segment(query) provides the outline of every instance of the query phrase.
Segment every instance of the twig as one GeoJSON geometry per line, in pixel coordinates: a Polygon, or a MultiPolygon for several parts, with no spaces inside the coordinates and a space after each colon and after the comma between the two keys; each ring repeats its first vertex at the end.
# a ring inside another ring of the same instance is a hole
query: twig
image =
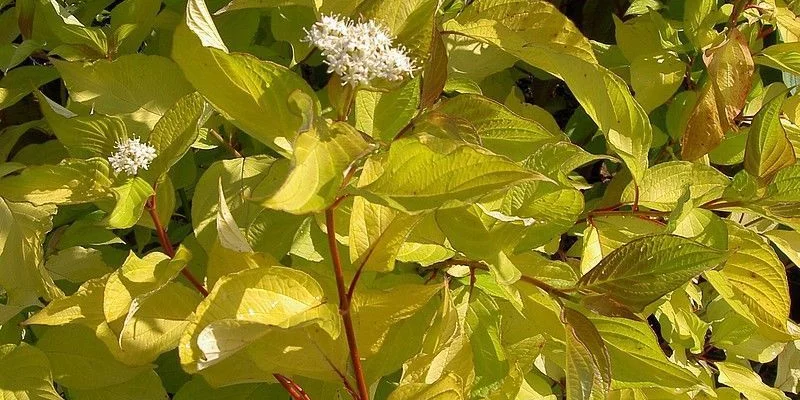
{"type": "Polygon", "coordinates": [[[370,248],[359,265],[349,286],[347,291],[347,295],[348,301],[352,301],[352,300],[356,285],[366,264],[373,253],[375,249],[374,245],[370,247],[370,248]]]}
{"type": "Polygon", "coordinates": [[[334,208],[329,208],[325,210],[327,237],[336,279],[339,301],[339,312],[343,320],[351,361],[352,362],[359,396],[358,400],[369,400],[369,394],[363,369],[357,345],[350,309],[351,303],[348,297],[339,253],[335,233],[334,208]]]}
{"type": "Polygon", "coordinates": [[[280,374],[272,374],[287,391],[289,393],[293,400],[311,400],[305,391],[298,385],[290,379],[280,374]]]}
{"type": "Polygon", "coordinates": [[[242,154],[222,137],[220,134],[213,129],[209,129],[208,132],[224,147],[234,156],[237,158],[244,158],[242,154]]]}
{"type": "MultiPolygon", "coordinates": [[[[157,212],[157,204],[156,195],[154,194],[148,198],[145,207],[148,211],[152,220],[161,245],[165,252],[170,258],[174,258],[175,254],[174,248],[171,243],[161,222],[157,212]]],[[[190,273],[187,266],[181,270],[181,274],[205,297],[207,297],[209,293],[200,281],[190,273]]]]}
{"type": "Polygon", "coordinates": [[[733,9],[731,15],[727,24],[727,28],[730,30],[735,27],[737,21],[741,14],[750,4],[751,0],[735,0],[733,5],[733,9]]]}

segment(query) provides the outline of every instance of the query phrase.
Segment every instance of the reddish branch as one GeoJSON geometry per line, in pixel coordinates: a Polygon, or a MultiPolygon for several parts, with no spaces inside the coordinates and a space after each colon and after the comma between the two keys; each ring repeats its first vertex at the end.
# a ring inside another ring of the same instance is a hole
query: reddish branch
{"type": "MultiPolygon", "coordinates": [[[[148,211],[151,217],[161,245],[165,252],[170,258],[174,258],[175,254],[175,250],[171,243],[161,222],[157,212],[157,203],[156,196],[152,195],[147,201],[145,207],[148,211]]],[[[184,267],[181,271],[181,273],[204,297],[208,296],[208,292],[201,282],[195,277],[191,273],[188,269],[188,267],[184,267]]]]}
{"type": "Polygon", "coordinates": [[[339,301],[339,312],[343,320],[351,361],[353,365],[354,373],[358,390],[359,400],[369,400],[369,394],[363,369],[357,345],[352,319],[350,312],[351,306],[351,299],[348,295],[348,289],[346,285],[335,235],[334,208],[332,207],[325,210],[327,237],[336,279],[339,301]]]}
{"type": "Polygon", "coordinates": [[[272,374],[286,390],[289,393],[293,400],[311,400],[307,393],[298,385],[290,379],[280,374],[272,374]]]}

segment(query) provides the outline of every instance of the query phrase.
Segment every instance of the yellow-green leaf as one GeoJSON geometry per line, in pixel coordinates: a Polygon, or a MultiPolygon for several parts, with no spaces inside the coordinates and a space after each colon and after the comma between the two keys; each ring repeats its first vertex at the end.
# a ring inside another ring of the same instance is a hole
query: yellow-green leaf
{"type": "Polygon", "coordinates": [[[761,381],[761,377],[749,368],[732,362],[720,362],[715,364],[720,372],[719,379],[720,383],[729,386],[743,394],[749,399],[770,400],[781,400],[788,399],[781,390],[768,386],[761,381]]]}
{"type": "Polygon", "coordinates": [[[302,115],[288,102],[291,94],[298,91],[312,98],[316,98],[311,90],[301,77],[284,67],[275,63],[261,60],[248,54],[230,53],[211,47],[204,47],[199,38],[182,23],[177,29],[173,41],[172,56],[193,86],[218,110],[238,127],[261,142],[285,154],[291,153],[290,143],[303,123],[302,115]]]}
{"type": "Polygon", "coordinates": [[[784,94],[780,94],[763,106],[754,118],[748,133],[744,157],[744,164],[745,170],[762,181],[769,181],[779,170],[795,163],[796,159],[794,149],[780,121],[780,112],[786,98],[784,94]]]}
{"type": "Polygon", "coordinates": [[[31,166],[22,171],[19,175],[7,176],[0,181],[0,196],[13,201],[26,201],[36,205],[51,204],[77,204],[95,201],[108,197],[110,193],[110,167],[106,159],[92,158],[87,160],[73,159],[68,159],[57,165],[43,165],[31,166]]]}
{"type": "Polygon", "coordinates": [[[566,338],[566,365],[567,385],[566,394],[568,398],[579,400],[595,400],[606,399],[611,386],[611,366],[608,352],[600,335],[590,320],[578,311],[565,307],[562,311],[562,318],[565,324],[567,333],[566,338]]]}
{"type": "Polygon", "coordinates": [[[320,211],[332,204],[339,192],[345,171],[356,159],[371,148],[358,131],[348,124],[337,122],[330,124],[320,119],[312,129],[299,135],[294,143],[293,166],[285,182],[274,194],[262,203],[266,207],[296,214],[303,214],[320,211]]]}
{"type": "Polygon", "coordinates": [[[482,148],[460,142],[423,135],[394,141],[387,154],[375,162],[380,163],[381,174],[376,179],[366,183],[357,189],[357,193],[364,195],[371,201],[409,212],[413,212],[450,206],[472,202],[479,197],[500,189],[510,184],[533,180],[549,180],[540,174],[526,169],[501,156],[496,155],[482,148]]]}
{"type": "Polygon", "coordinates": [[[301,324],[316,324],[323,328],[333,337],[338,337],[340,323],[333,304],[328,302],[320,285],[310,276],[300,271],[278,266],[250,269],[223,277],[216,284],[207,298],[202,301],[190,319],[181,339],[179,347],[181,362],[185,370],[197,372],[236,354],[236,350],[240,349],[274,329],[285,329],[301,324]]]}
{"type": "Polygon", "coordinates": [[[70,97],[77,102],[85,104],[100,113],[120,116],[125,119],[128,126],[141,132],[149,132],[167,111],[178,99],[191,92],[191,87],[176,64],[168,58],[152,55],[133,54],[122,56],[112,61],[104,60],[86,64],[79,62],[57,61],[53,62],[69,90],[70,97]]]}
{"type": "MultiPolygon", "coordinates": [[[[687,186],[690,192],[690,197],[697,205],[719,198],[729,183],[729,179],[715,168],[697,163],[675,161],[659,164],[648,169],[644,177],[639,184],[639,204],[654,209],[664,211],[670,211],[674,209],[687,186]]],[[[634,186],[631,182],[625,189],[621,197],[621,201],[632,203],[636,198],[634,186]]]]}
{"type": "Polygon", "coordinates": [[[787,43],[779,43],[767,47],[754,56],[754,63],[767,66],[797,75],[800,75],[800,43],[796,42],[791,42],[787,43]]]}
{"type": "Polygon", "coordinates": [[[0,398],[7,400],[60,400],[61,398],[53,386],[51,370],[47,357],[38,349],[25,343],[18,345],[8,344],[0,346],[0,398]]]}
{"type": "Polygon", "coordinates": [[[668,235],[657,235],[634,240],[611,253],[577,282],[576,288],[606,295],[638,312],[664,295],[678,288],[699,274],[722,263],[725,259],[726,253],[678,236],[668,235]]]}

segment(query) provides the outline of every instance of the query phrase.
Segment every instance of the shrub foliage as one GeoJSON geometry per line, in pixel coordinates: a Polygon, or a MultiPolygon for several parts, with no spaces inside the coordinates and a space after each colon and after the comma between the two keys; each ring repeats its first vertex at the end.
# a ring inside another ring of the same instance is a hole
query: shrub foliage
{"type": "Polygon", "coordinates": [[[0,0],[0,8],[0,258],[0,398],[8,400],[99,399],[508,399],[784,399],[800,387],[800,327],[791,320],[790,279],[800,261],[800,95],[796,94],[800,66],[800,7],[796,1],[700,0],[232,0],[0,0]]]}

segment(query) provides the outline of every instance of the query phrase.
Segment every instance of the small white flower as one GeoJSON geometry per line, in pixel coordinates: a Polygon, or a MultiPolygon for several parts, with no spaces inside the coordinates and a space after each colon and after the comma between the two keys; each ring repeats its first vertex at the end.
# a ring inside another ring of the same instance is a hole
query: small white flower
{"type": "Polygon", "coordinates": [[[399,81],[408,76],[412,76],[415,66],[403,46],[393,46],[392,37],[384,27],[372,20],[355,22],[349,18],[337,16],[323,16],[321,21],[314,24],[306,33],[305,41],[312,44],[320,49],[330,72],[341,76],[343,85],[348,84],[352,86],[367,85],[375,79],[383,79],[389,81],[399,81]]]}
{"type": "Polygon", "coordinates": [[[112,167],[117,174],[124,172],[129,175],[136,175],[139,169],[147,170],[150,164],[156,157],[156,151],[153,147],[146,143],[142,143],[139,138],[134,138],[117,141],[115,151],[108,159],[112,167]]]}

